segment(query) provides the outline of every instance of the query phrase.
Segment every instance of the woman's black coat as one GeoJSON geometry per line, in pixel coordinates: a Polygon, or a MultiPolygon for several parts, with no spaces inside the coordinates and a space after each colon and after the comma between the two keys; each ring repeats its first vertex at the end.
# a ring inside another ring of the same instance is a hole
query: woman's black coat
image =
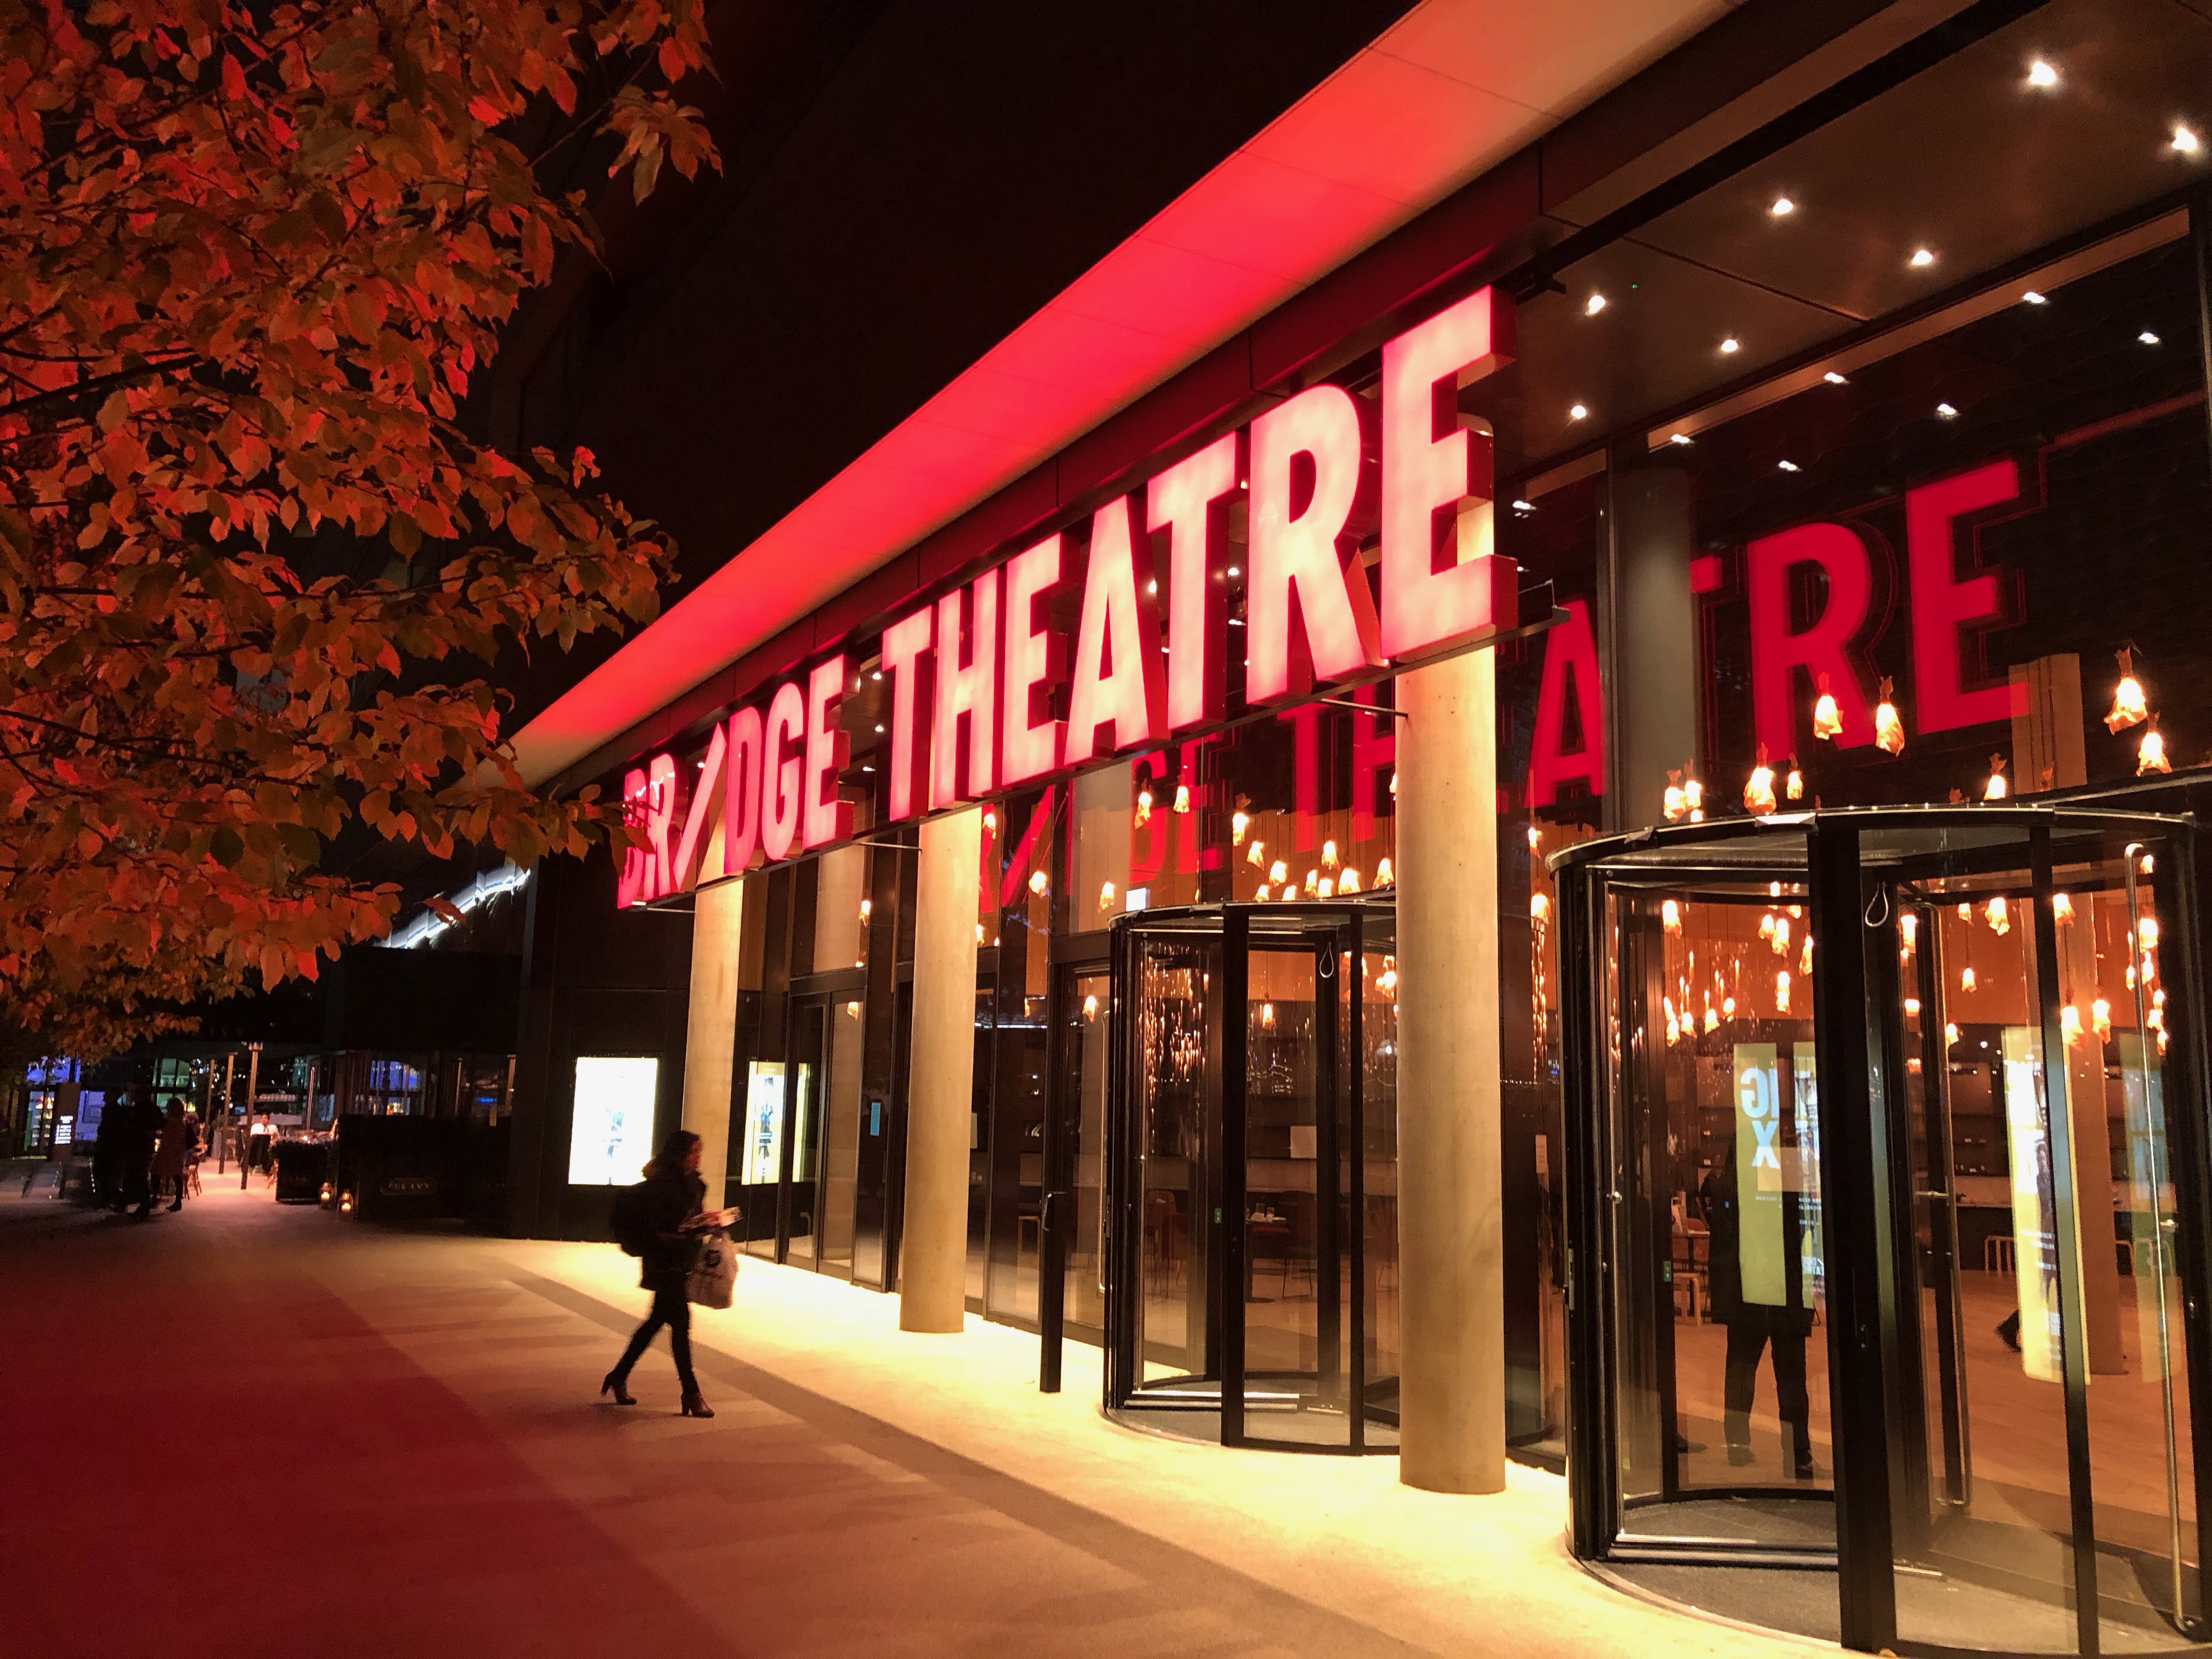
{"type": "Polygon", "coordinates": [[[641,1260],[641,1285],[647,1290],[681,1289],[696,1258],[701,1241],[698,1233],[681,1231],[682,1224],[702,1212],[705,1186],[699,1176],[682,1167],[666,1170],[656,1165],[646,1179],[647,1200],[643,1211],[648,1243],[641,1260]]]}

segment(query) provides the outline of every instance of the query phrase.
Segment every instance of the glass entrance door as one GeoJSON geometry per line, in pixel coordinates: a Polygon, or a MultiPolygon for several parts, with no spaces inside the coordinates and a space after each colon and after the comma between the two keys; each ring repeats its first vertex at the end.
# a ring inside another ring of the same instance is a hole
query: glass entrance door
{"type": "Polygon", "coordinates": [[[791,1001],[786,1060],[752,1061],[747,1075],[738,1156],[739,1227],[748,1254],[811,1268],[820,1266],[821,1174],[823,1165],[824,1102],[833,1055],[833,1007],[824,998],[809,997],[791,1001]]]}
{"type": "Polygon", "coordinates": [[[1701,1553],[1821,1569],[1832,1563],[1836,1548],[1817,1079],[1803,888],[1759,872],[1613,890],[1605,911],[1607,996],[1616,1009],[1644,1017],[1611,1056],[1613,1108],[1606,1138],[1607,1252],[1617,1265],[1611,1290],[1615,1338],[1612,1407],[1619,1430],[1616,1541],[1666,1552],[1693,1539],[1701,1553]]]}
{"type": "Polygon", "coordinates": [[[2205,1637],[2198,1513],[2208,1476],[2193,1432],[2192,1394],[2207,1370],[2206,1151],[2191,826],[2148,816],[2012,807],[1849,812],[1654,834],[1565,854],[1559,865],[1569,1106],[1567,1176],[1574,1406],[1569,1463],[1575,1550],[1711,1610],[1875,1650],[2097,1654],[2178,1650],[2205,1637]],[[1685,1579],[1697,1563],[1775,1571],[1685,1579]]]}
{"type": "MultiPolygon", "coordinates": [[[[1105,1112],[1107,1404],[1126,1419],[1224,1443],[1351,1453],[1395,1445],[1397,1361],[1395,1138],[1367,1133],[1370,1120],[1387,1125],[1395,1109],[1395,949],[1389,904],[1228,906],[1148,914],[1115,927],[1115,1035],[1105,1112]]],[[[1088,1047],[1088,1030],[1063,1042],[1063,1083],[1088,1047]]],[[[1089,1011],[1088,994],[1072,988],[1066,1006],[1089,1011]]]]}
{"type": "Polygon", "coordinates": [[[1060,1385],[1061,1345],[1068,1335],[1103,1343],[1105,1323],[1106,1223],[1105,1189],[1106,1115],[1115,1022],[1111,976],[1103,962],[1055,968],[1049,1000],[1051,1034],[1044,1152],[1046,1192],[1042,1206],[1039,1320],[1042,1336],[1041,1389],[1056,1392],[1060,1385]]]}
{"type": "Polygon", "coordinates": [[[1905,1640],[1967,1646],[1999,1595],[2021,1646],[2039,1652],[2138,1652],[2179,1645],[2201,1625],[2197,1519],[2172,1155],[2166,1120],[2169,971],[2160,961],[2161,921],[2173,919],[2172,851],[2162,839],[2126,836],[2035,839],[1893,886],[1897,988],[1882,1055],[1889,1118],[1905,1172],[1910,1246],[1894,1258],[1906,1432],[1895,1540],[1898,1634],[1905,1640]]]}

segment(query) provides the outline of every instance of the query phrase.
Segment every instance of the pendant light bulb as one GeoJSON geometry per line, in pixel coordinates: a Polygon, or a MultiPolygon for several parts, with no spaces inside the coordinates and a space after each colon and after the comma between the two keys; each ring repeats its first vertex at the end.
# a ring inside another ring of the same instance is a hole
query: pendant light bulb
{"type": "Polygon", "coordinates": [[[1747,811],[1757,817],[1774,812],[1777,806],[1774,770],[1768,763],[1766,746],[1762,744],[1757,746],[1754,764],[1743,790],[1742,799],[1747,811]]]}
{"type": "Polygon", "coordinates": [[[1892,757],[1899,756],[1905,745],[1904,728],[1893,702],[1893,685],[1890,677],[1883,677],[1880,685],[1880,699],[1875,708],[1874,719],[1875,745],[1892,757]]]}
{"type": "Polygon", "coordinates": [[[2150,724],[2139,744],[2137,775],[2169,774],[2172,770],[2172,763],[2166,754],[2163,738],[2157,726],[2155,716],[2152,716],[2150,724]]]}
{"type": "Polygon", "coordinates": [[[1815,738],[1822,741],[1831,741],[1840,734],[1842,728],[1839,708],[1831,689],[1829,676],[1824,672],[1818,677],[1817,686],[1818,693],[1813,712],[1813,728],[1815,738]]]}
{"type": "Polygon", "coordinates": [[[2116,653],[2120,677],[2115,688],[2112,706],[2104,719],[2109,731],[2114,734],[2143,721],[2148,714],[2144,690],[2132,667],[2132,647],[2124,647],[2116,653]]]}

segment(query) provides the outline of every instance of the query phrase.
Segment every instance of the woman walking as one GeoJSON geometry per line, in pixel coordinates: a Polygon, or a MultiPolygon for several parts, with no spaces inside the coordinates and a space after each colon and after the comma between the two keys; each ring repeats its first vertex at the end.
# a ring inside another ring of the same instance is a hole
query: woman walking
{"type": "Polygon", "coordinates": [[[683,1415],[704,1418],[714,1415],[701,1395],[692,1367],[686,1282],[697,1255],[702,1231],[727,1223],[727,1211],[703,1212],[704,1184],[698,1173],[702,1146],[698,1135],[678,1129],[666,1139],[659,1156],[647,1166],[639,1196],[638,1232],[642,1246],[641,1285],[653,1295],[650,1313],[633,1335],[617,1366],[602,1380],[601,1395],[611,1395],[619,1406],[636,1403],[625,1387],[629,1373],[661,1328],[666,1325],[681,1389],[683,1415]]]}

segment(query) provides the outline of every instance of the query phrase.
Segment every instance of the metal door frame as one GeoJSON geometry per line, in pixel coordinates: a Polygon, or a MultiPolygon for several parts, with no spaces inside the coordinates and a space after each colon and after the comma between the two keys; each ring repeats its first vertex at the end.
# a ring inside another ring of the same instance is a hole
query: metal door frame
{"type": "Polygon", "coordinates": [[[1108,1017],[1111,1021],[1115,1007],[1112,957],[1108,938],[1102,934],[1068,941],[1083,948],[1062,951],[1056,938],[1048,954],[1047,1000],[1048,1048],[1038,1304],[1040,1337],[1039,1390],[1047,1394],[1061,1391],[1065,1335],[1066,1274],[1076,1225],[1075,1176],[1079,1142],[1081,1103],[1079,1079],[1073,1091],[1067,1088],[1073,996],[1079,979],[1106,976],[1109,988],[1108,1017]]]}
{"type": "MultiPolygon", "coordinates": [[[[1317,1007],[1324,962],[1333,953],[1336,974],[1354,974],[1342,1025],[1316,1037],[1328,1051],[1316,1055],[1316,1231],[1334,1240],[1347,1201],[1351,1232],[1336,1254],[1352,1265],[1347,1357],[1348,1444],[1315,1445],[1253,1437],[1249,1433],[1243,1307],[1245,1242],[1242,1218],[1246,1191],[1243,1154],[1247,1100],[1245,1042],[1220,1041],[1212,1059],[1220,1078],[1206,1136],[1213,1150],[1203,1193],[1193,1196],[1208,1215],[1208,1360],[1203,1370],[1220,1373],[1221,1444],[1330,1455],[1395,1449],[1368,1445],[1364,1251],[1364,1010],[1356,976],[1370,946],[1369,911],[1388,909],[1395,920],[1395,896],[1268,905],[1225,902],[1139,913],[1115,919],[1109,930],[1107,961],[1117,1029],[1109,1051],[1105,1158],[1105,1360],[1102,1407],[1109,1415],[1134,1401],[1141,1382],[1141,1218],[1136,1212],[1140,1155],[1130,1116],[1134,1109],[1135,971],[1142,944],[1152,938],[1219,946],[1220,982],[1209,1000],[1209,1015],[1248,1003],[1249,955],[1255,949],[1305,952],[1315,961],[1317,1007]],[[1348,1177],[1319,1174],[1324,1152],[1340,1154],[1339,1122],[1351,1146],[1348,1177]],[[1336,1185],[1326,1222],[1320,1216],[1324,1185],[1336,1185]]],[[[1054,1305],[1040,1367],[1041,1386],[1057,1387],[1064,1310],[1054,1305]]],[[[1064,1225],[1057,1216],[1045,1234],[1048,1249],[1065,1249],[1064,1225]]],[[[1048,1138],[1066,1135],[1061,1113],[1048,1115],[1048,1138]]],[[[1066,1164],[1052,1164],[1056,1194],[1065,1192],[1066,1164]]],[[[1336,1329],[1345,1330],[1343,1304],[1339,1301],[1336,1329]]]]}

